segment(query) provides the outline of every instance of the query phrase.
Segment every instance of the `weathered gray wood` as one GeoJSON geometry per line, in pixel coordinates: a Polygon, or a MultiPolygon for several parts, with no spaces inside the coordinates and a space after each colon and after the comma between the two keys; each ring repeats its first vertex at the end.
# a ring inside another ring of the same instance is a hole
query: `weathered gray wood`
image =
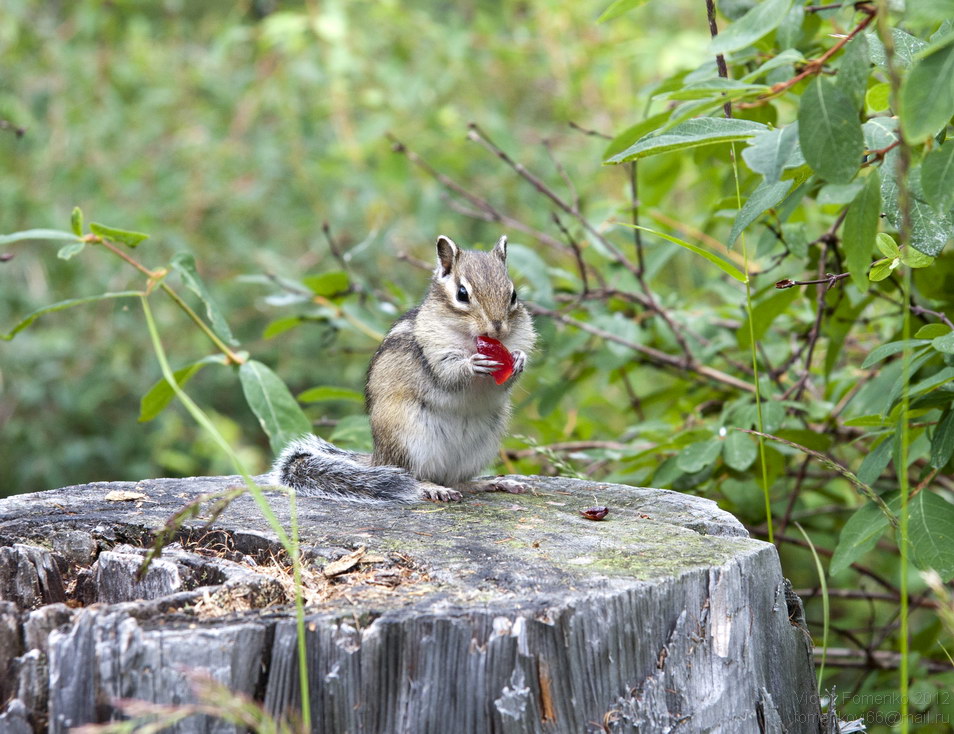
{"type": "MultiPolygon", "coordinates": [[[[366,507],[299,500],[302,543],[308,556],[333,576],[326,599],[308,608],[307,650],[314,731],[395,734],[518,732],[819,732],[821,724],[807,636],[798,599],[788,592],[773,546],[749,538],[739,522],[707,500],[671,492],[561,479],[530,478],[534,495],[471,495],[462,504],[366,507]],[[595,523],[580,516],[579,510],[595,504],[611,508],[607,519],[595,523]],[[363,546],[371,562],[337,562],[363,546]]],[[[27,613],[39,598],[56,601],[29,572],[31,595],[0,577],[0,598],[15,597],[19,612],[0,602],[0,643],[5,625],[18,627],[25,644],[0,660],[18,679],[17,686],[1,686],[0,733],[21,731],[23,722],[54,732],[111,716],[110,701],[124,697],[174,704],[194,700],[186,670],[203,669],[233,690],[252,696],[276,714],[300,708],[294,619],[289,606],[269,606],[285,594],[279,582],[249,561],[278,546],[250,497],[241,497],[215,522],[216,544],[230,548],[226,559],[172,547],[142,582],[133,581],[143,542],[178,508],[201,493],[226,489],[235,478],[199,478],[128,483],[100,483],[0,500],[0,551],[17,552],[18,563],[6,569],[44,568],[46,588],[67,587],[84,608],[55,604],[27,613]],[[220,599],[240,600],[247,610],[206,619],[195,612],[220,599]],[[140,498],[117,502],[106,499],[115,490],[141,493],[140,498]]],[[[176,732],[226,732],[234,729],[213,719],[194,717],[176,726],[176,732]]],[[[287,499],[272,492],[271,505],[287,524],[287,499]]]]}

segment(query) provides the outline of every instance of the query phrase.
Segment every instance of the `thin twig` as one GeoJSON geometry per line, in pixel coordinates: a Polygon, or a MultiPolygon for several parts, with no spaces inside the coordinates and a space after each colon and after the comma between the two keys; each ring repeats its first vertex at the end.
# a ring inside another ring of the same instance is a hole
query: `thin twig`
{"type": "Polygon", "coordinates": [[[551,215],[554,222],[560,230],[568,244],[572,249],[576,261],[580,276],[582,285],[582,291],[579,296],[578,300],[585,298],[589,292],[589,284],[586,265],[579,245],[569,232],[556,212],[552,212],[551,215]]]}
{"type": "Polygon", "coordinates": [[[607,140],[611,140],[612,136],[599,131],[583,127],[571,120],[568,124],[573,129],[587,136],[598,137],[607,140]]]}
{"type": "MultiPolygon", "coordinates": [[[[833,281],[824,280],[825,288],[817,288],[816,299],[816,316],[808,336],[807,352],[803,371],[797,382],[782,396],[783,401],[791,395],[795,401],[800,400],[810,376],[812,361],[816,345],[821,333],[821,325],[825,310],[825,297],[833,281]]],[[[818,267],[820,275],[824,272],[827,259],[828,245],[823,243],[821,250],[818,267]]]]}
{"type": "Polygon", "coordinates": [[[469,216],[499,223],[510,229],[520,231],[533,237],[548,247],[563,252],[569,252],[565,246],[556,238],[530,227],[523,222],[501,212],[489,202],[473,193],[433,167],[428,162],[393,135],[388,134],[388,138],[392,141],[392,151],[403,155],[413,164],[447,189],[455,193],[467,201],[478,210],[479,214],[472,212],[462,212],[469,216]]]}
{"type": "Polygon", "coordinates": [[[778,289],[786,289],[796,286],[826,284],[826,290],[830,289],[838,282],[850,276],[850,273],[845,272],[837,274],[826,273],[824,277],[819,279],[802,281],[787,279],[780,280],[774,285],[778,289]]]}
{"type": "Polygon", "coordinates": [[[743,102],[736,104],[740,108],[751,108],[763,105],[797,84],[807,77],[821,73],[826,62],[856,36],[867,28],[875,18],[877,14],[875,9],[866,4],[862,4],[855,7],[867,16],[847,35],[839,39],[837,43],[816,59],[806,62],[801,72],[788,80],[773,85],[768,92],[749,102],[743,102]]]}
{"type": "Polygon", "coordinates": [[[619,371],[623,385],[630,403],[630,406],[637,416],[642,421],[646,419],[641,400],[635,391],[630,380],[628,371],[625,366],[620,368],[619,371]]]}
{"type": "Polygon", "coordinates": [[[635,249],[637,258],[637,262],[641,280],[646,273],[642,236],[642,230],[638,228],[639,222],[639,208],[640,202],[639,197],[638,174],[638,162],[635,160],[626,165],[629,169],[629,177],[631,196],[631,221],[634,226],[633,231],[635,249]]]}
{"type": "MultiPolygon", "coordinates": [[[[868,601],[882,601],[896,604],[899,600],[898,595],[888,592],[874,592],[863,589],[851,589],[829,588],[828,593],[829,597],[849,600],[868,601]]],[[[803,601],[819,596],[821,590],[818,586],[813,588],[797,589],[793,590],[803,601]]],[[[923,599],[919,605],[925,608],[935,609],[940,606],[938,602],[930,599],[923,599]]]]}
{"type": "Polygon", "coordinates": [[[577,328],[609,341],[623,345],[639,353],[658,364],[691,373],[745,392],[754,392],[754,386],[750,383],[705,365],[694,364],[688,365],[680,358],[638,343],[630,341],[617,335],[573,318],[557,311],[551,310],[530,302],[524,302],[530,311],[536,315],[547,316],[567,325],[577,328]]]}
{"type": "Polygon", "coordinates": [[[514,160],[487,135],[476,123],[469,123],[468,128],[468,139],[477,143],[496,156],[536,189],[540,193],[547,198],[563,211],[575,219],[607,249],[619,263],[635,274],[637,266],[626,258],[616,245],[583,216],[579,209],[573,207],[557,194],[542,180],[531,172],[522,164],[514,160]]]}
{"type": "Polygon", "coordinates": [[[337,243],[332,235],[329,223],[324,221],[321,228],[330,250],[332,254],[346,272],[350,272],[350,264],[346,256],[337,243]]]}
{"type": "Polygon", "coordinates": [[[863,165],[868,166],[872,165],[877,162],[883,162],[887,153],[901,145],[901,140],[897,139],[886,147],[879,149],[872,150],[867,153],[867,157],[863,165]]]}
{"type": "MultiPolygon", "coordinates": [[[[714,0],[706,0],[707,17],[711,37],[714,38],[718,35],[718,29],[716,21],[716,13],[714,0]]],[[[728,79],[728,71],[724,55],[716,54],[716,62],[719,76],[724,79],[728,79]]],[[[727,100],[724,104],[723,109],[725,118],[732,118],[732,114],[731,101],[727,100]]]]}
{"type": "Polygon", "coordinates": [[[565,168],[555,155],[549,140],[544,140],[543,145],[558,174],[561,178],[569,191],[571,198],[571,207],[575,210],[580,210],[580,199],[578,191],[572,180],[569,176],[565,168]]]}
{"type": "MultiPolygon", "coordinates": [[[[834,667],[863,669],[868,670],[897,670],[901,664],[901,655],[895,651],[875,650],[870,651],[828,647],[826,651],[827,663],[834,667]]],[[[944,661],[936,661],[922,658],[919,663],[932,673],[940,673],[951,672],[952,668],[951,663],[944,661]]],[[[822,650],[818,649],[814,653],[820,656],[822,650]]]]}
{"type": "Polygon", "coordinates": [[[947,326],[953,330],[954,330],[954,322],[945,314],[939,311],[932,310],[919,305],[914,304],[913,300],[910,308],[912,314],[919,316],[929,315],[938,319],[947,326]]]}
{"type": "Polygon", "coordinates": [[[801,488],[811,461],[812,457],[806,455],[803,459],[798,471],[793,489],[791,493],[784,513],[780,521],[776,532],[783,535],[791,517],[795,503],[801,492],[801,488]]]}

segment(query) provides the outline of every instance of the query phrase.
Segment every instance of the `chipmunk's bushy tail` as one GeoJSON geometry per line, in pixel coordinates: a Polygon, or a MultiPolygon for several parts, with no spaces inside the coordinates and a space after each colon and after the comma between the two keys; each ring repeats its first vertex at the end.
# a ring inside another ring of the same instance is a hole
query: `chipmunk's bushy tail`
{"type": "Polygon", "coordinates": [[[340,501],[363,502],[393,501],[406,503],[419,501],[422,497],[418,482],[414,476],[398,466],[372,466],[369,455],[341,449],[316,435],[305,435],[293,441],[285,447],[273,466],[273,479],[276,483],[296,489],[301,496],[329,498],[340,501]]]}

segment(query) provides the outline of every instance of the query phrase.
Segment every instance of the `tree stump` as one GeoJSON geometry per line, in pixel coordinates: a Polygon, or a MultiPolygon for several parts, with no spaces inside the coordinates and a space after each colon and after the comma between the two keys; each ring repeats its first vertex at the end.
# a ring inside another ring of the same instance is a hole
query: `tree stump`
{"type": "MultiPolygon", "coordinates": [[[[470,494],[462,503],[362,506],[298,498],[299,526],[306,567],[307,659],[313,732],[423,734],[565,732],[820,732],[811,649],[799,602],[782,576],[775,547],[750,538],[737,520],[708,500],[667,491],[566,479],[530,477],[533,494],[470,494]],[[610,508],[603,520],[589,520],[579,512],[595,504],[610,508]]],[[[0,499],[0,733],[65,732],[72,726],[117,718],[120,698],[179,705],[195,701],[195,670],[281,715],[301,709],[295,626],[286,558],[251,497],[242,495],[208,525],[198,511],[141,580],[135,577],[147,546],[173,513],[202,495],[241,485],[235,476],[90,484],[0,499]]],[[[175,732],[231,732],[237,729],[215,717],[196,715],[178,722],[175,732]]],[[[269,491],[271,507],[288,528],[288,498],[269,491]]]]}

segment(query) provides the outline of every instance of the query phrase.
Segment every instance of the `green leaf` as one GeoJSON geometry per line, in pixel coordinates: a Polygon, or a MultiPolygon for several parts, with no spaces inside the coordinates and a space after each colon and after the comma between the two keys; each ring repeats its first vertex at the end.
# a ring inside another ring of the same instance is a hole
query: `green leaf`
{"type": "MultiPolygon", "coordinates": [[[[887,393],[887,396],[882,408],[882,415],[886,418],[893,408],[901,399],[906,385],[909,381],[905,380],[905,375],[903,371],[894,382],[887,393]]],[[[907,373],[912,376],[931,358],[935,356],[928,348],[912,355],[907,373]]]]}
{"type": "Polygon", "coordinates": [[[3,245],[25,240],[68,240],[75,241],[78,237],[71,232],[49,229],[33,229],[0,236],[0,245],[3,245]]]}
{"type": "Polygon", "coordinates": [[[290,316],[272,321],[266,327],[263,332],[263,339],[270,339],[301,324],[305,320],[300,316],[290,316]]]}
{"type": "Polygon", "coordinates": [[[650,0],[615,0],[597,19],[597,23],[607,22],[617,18],[630,11],[647,3],[650,0]]]}
{"type": "Polygon", "coordinates": [[[949,366],[941,369],[937,372],[918,383],[911,386],[911,394],[916,395],[933,390],[953,380],[954,380],[954,366],[949,366]]]}
{"type": "Polygon", "coordinates": [[[924,157],[921,168],[921,184],[925,199],[939,212],[947,211],[954,207],[954,142],[948,140],[945,144],[929,153],[924,157]]]}
{"type": "Polygon", "coordinates": [[[794,4],[782,20],[776,30],[776,43],[779,48],[784,49],[783,54],[794,50],[794,47],[800,43],[804,35],[803,27],[805,19],[805,13],[804,6],[799,4],[794,4]]]}
{"type": "Polygon", "coordinates": [[[691,251],[707,259],[729,275],[740,282],[744,283],[747,279],[746,275],[728,261],[713,253],[702,248],[670,235],[641,226],[620,222],[618,224],[636,229],[642,230],[660,237],[691,251]]]}
{"type": "Polygon", "coordinates": [[[888,520],[875,504],[867,503],[854,513],[848,520],[843,527],[829,567],[829,573],[833,575],[846,569],[863,555],[874,547],[888,525],[888,520]]]}
{"type": "Polygon", "coordinates": [[[625,150],[610,157],[607,162],[612,163],[620,163],[668,152],[721,143],[745,140],[768,129],[764,124],[747,120],[704,117],[688,120],[664,132],[644,137],[625,150]]]}
{"type": "MultiPolygon", "coordinates": [[[[917,54],[927,47],[928,43],[899,28],[895,27],[890,29],[894,50],[894,63],[903,69],[909,67],[917,54]]],[[[865,33],[869,44],[870,59],[883,70],[887,72],[887,61],[884,46],[878,37],[877,32],[873,30],[865,33]]]]}
{"type": "Polygon", "coordinates": [[[330,437],[331,441],[339,446],[359,451],[372,451],[372,436],[368,417],[362,414],[346,416],[339,420],[330,437]]]}
{"type": "Polygon", "coordinates": [[[792,0],[765,0],[749,10],[738,20],[730,25],[723,31],[713,38],[709,48],[711,54],[723,54],[741,49],[751,45],[775,29],[785,18],[792,4],[792,0]]]}
{"type": "Polygon", "coordinates": [[[68,260],[81,252],[85,249],[86,242],[77,242],[71,243],[60,248],[57,253],[57,257],[64,260],[68,260]]]}
{"type": "Polygon", "coordinates": [[[694,443],[687,446],[679,453],[676,463],[679,469],[687,473],[695,473],[714,463],[722,453],[723,442],[716,439],[694,443]]]}
{"type": "Polygon", "coordinates": [[[733,245],[744,230],[764,213],[778,205],[787,195],[792,187],[792,181],[782,181],[775,183],[764,182],[756,188],[736,215],[728,242],[729,248],[733,245]]]}
{"type": "Polygon", "coordinates": [[[521,294],[546,307],[554,306],[554,289],[547,262],[533,249],[527,246],[512,242],[508,247],[508,253],[507,260],[512,274],[519,276],[523,283],[520,287],[521,294]]]}
{"type": "Polygon", "coordinates": [[[798,123],[795,122],[782,128],[770,130],[755,135],[749,144],[742,152],[743,159],[750,169],[763,175],[767,184],[779,181],[784,170],[797,167],[805,164],[798,138],[798,123]]]}
{"type": "Polygon", "coordinates": [[[906,21],[916,24],[928,24],[942,22],[954,17],[954,0],[916,0],[916,2],[906,3],[905,16],[906,21]]]}
{"type": "Polygon", "coordinates": [[[743,76],[739,79],[744,82],[749,83],[765,76],[771,71],[779,67],[786,66],[791,66],[805,61],[804,55],[796,49],[792,48],[787,48],[779,53],[768,57],[765,61],[756,68],[743,76]]]}
{"type": "Polygon", "coordinates": [[[900,118],[906,141],[912,144],[920,143],[946,125],[954,113],[954,43],[949,43],[918,59],[903,80],[900,91],[900,118]]]}
{"type": "Polygon", "coordinates": [[[302,281],[306,287],[318,296],[326,297],[330,297],[347,293],[350,287],[349,278],[347,273],[343,271],[334,271],[318,275],[305,277],[302,281]]]}
{"type": "Polygon", "coordinates": [[[921,268],[928,267],[933,264],[935,258],[920,252],[912,247],[906,247],[901,255],[901,262],[911,268],[921,268]]]}
{"type": "Polygon", "coordinates": [[[734,100],[765,93],[770,91],[770,87],[763,84],[746,83],[739,80],[716,78],[688,85],[665,96],[670,100],[698,100],[712,98],[719,98],[725,101],[734,100]]]}
{"type": "Polygon", "coordinates": [[[895,258],[901,255],[900,249],[893,237],[889,234],[885,233],[878,233],[875,239],[875,243],[879,251],[887,258],[895,258]]]}
{"type": "Polygon", "coordinates": [[[235,347],[238,343],[232,333],[224,316],[212,298],[211,294],[198,273],[194,256],[189,253],[184,252],[176,254],[171,262],[171,266],[179,273],[184,283],[204,304],[211,327],[218,337],[228,344],[235,347]]]}
{"type": "Polygon", "coordinates": [[[845,426],[854,427],[880,427],[885,425],[884,420],[879,413],[878,415],[868,414],[843,421],[845,426]]]}
{"type": "Polygon", "coordinates": [[[868,288],[867,270],[871,262],[871,254],[880,219],[881,200],[879,171],[873,168],[865,178],[864,186],[849,206],[845,219],[843,233],[843,244],[847,268],[856,287],[863,292],[868,288]]]}
{"type": "Polygon", "coordinates": [[[347,388],[326,385],[312,388],[303,392],[298,395],[298,400],[305,403],[341,400],[363,402],[364,396],[361,392],[347,388]]]}
{"type": "Polygon", "coordinates": [[[863,34],[859,34],[847,44],[844,49],[836,78],[836,84],[848,97],[854,101],[856,107],[860,108],[865,98],[867,84],[871,63],[866,39],[863,34]]]}
{"type": "Polygon", "coordinates": [[[610,141],[603,153],[603,160],[607,161],[621,151],[625,150],[638,140],[653,132],[658,128],[663,126],[669,118],[669,112],[661,112],[642,121],[630,126],[610,141]]]}
{"type": "Polygon", "coordinates": [[[920,328],[914,335],[915,339],[933,339],[951,333],[951,329],[946,324],[929,324],[920,328]]]}
{"type": "Polygon", "coordinates": [[[954,408],[948,407],[942,415],[935,429],[931,442],[930,465],[936,469],[942,469],[950,460],[954,452],[954,408]]]}
{"type": "MultiPolygon", "coordinates": [[[[954,226],[949,216],[937,212],[925,199],[921,187],[920,164],[911,169],[908,179],[910,190],[908,199],[911,227],[910,243],[913,248],[927,255],[937,257],[951,237],[954,226]]],[[[898,149],[889,152],[882,167],[882,209],[889,223],[896,229],[900,229],[902,221],[896,177],[898,149]]]]}
{"type": "Polygon", "coordinates": [[[807,429],[788,428],[776,430],[776,435],[780,438],[788,440],[816,451],[825,451],[829,450],[833,442],[832,436],[807,429]]]}
{"type": "MultiPolygon", "coordinates": [[[[778,429],[782,424],[785,418],[786,408],[781,402],[773,401],[763,401],[762,406],[762,414],[763,426],[765,431],[773,431],[778,429]]],[[[758,426],[757,419],[752,424],[758,426]]]]}
{"type": "Polygon", "coordinates": [[[556,409],[571,387],[573,383],[566,380],[562,380],[549,385],[544,385],[536,390],[537,406],[537,411],[542,418],[546,418],[556,409]]]}
{"type": "Polygon", "coordinates": [[[899,262],[899,260],[894,261],[887,259],[877,261],[872,267],[868,275],[869,280],[873,282],[878,282],[886,279],[896,267],[896,262],[899,262]]]}
{"type": "Polygon", "coordinates": [[[890,106],[890,84],[886,83],[880,83],[874,85],[868,89],[865,95],[865,105],[867,113],[873,113],[888,110],[890,106]]]}
{"type": "Polygon", "coordinates": [[[631,126],[613,138],[606,148],[603,153],[603,160],[607,160],[631,146],[638,140],[655,131],[665,123],[670,117],[670,112],[661,112],[631,126]]]}
{"type": "Polygon", "coordinates": [[[283,381],[264,364],[250,359],[239,367],[240,380],[246,400],[269,439],[272,451],[277,454],[292,440],[311,431],[311,423],[299,406],[283,381]]]}
{"type": "Polygon", "coordinates": [[[77,306],[98,301],[120,298],[140,298],[143,294],[139,291],[123,291],[106,293],[94,296],[84,297],[66,300],[43,307],[32,312],[15,326],[12,330],[4,334],[0,334],[0,340],[9,341],[13,339],[15,335],[29,326],[42,315],[71,308],[77,306]]]}
{"type": "Polygon", "coordinates": [[[879,117],[866,121],[862,126],[862,130],[866,150],[881,150],[887,148],[898,140],[897,123],[896,119],[888,117],[879,117]]]}
{"type": "Polygon", "coordinates": [[[74,234],[78,237],[82,237],[84,233],[83,231],[84,227],[84,218],[81,209],[77,206],[75,206],[72,211],[71,216],[71,228],[74,234]]]}
{"type": "Polygon", "coordinates": [[[925,489],[909,500],[908,509],[910,514],[909,537],[915,562],[922,570],[935,569],[945,583],[954,578],[954,505],[936,494],[925,489]]]}
{"type": "MultiPolygon", "coordinates": [[[[175,398],[175,392],[165,379],[159,379],[140,400],[140,409],[139,422],[148,422],[158,416],[169,404],[175,398]]],[[[227,364],[228,362],[224,355],[211,355],[180,369],[172,373],[179,387],[183,387],[189,380],[205,366],[212,363],[227,364]]]]}
{"type": "Polygon", "coordinates": [[[750,436],[738,431],[729,431],[724,441],[723,456],[727,465],[737,471],[745,471],[754,463],[758,455],[758,445],[750,436]]]}
{"type": "MultiPolygon", "coordinates": [[[[768,296],[763,298],[756,303],[752,311],[752,329],[756,343],[759,343],[771,325],[777,317],[786,312],[793,302],[803,296],[796,287],[778,291],[774,289],[768,296]]],[[[742,325],[736,332],[737,343],[741,349],[748,350],[751,345],[751,337],[747,314],[742,325]]]]}
{"type": "Polygon", "coordinates": [[[99,223],[91,222],[89,226],[92,233],[110,241],[118,242],[126,245],[130,247],[135,247],[150,236],[148,234],[110,227],[99,223]]]}
{"type": "Polygon", "coordinates": [[[827,183],[819,190],[816,199],[817,203],[822,206],[833,205],[843,205],[850,204],[862,190],[864,186],[864,182],[856,179],[847,184],[841,184],[827,183]]]}
{"type": "Polygon", "coordinates": [[[950,332],[946,334],[936,337],[932,341],[932,347],[938,351],[947,354],[954,354],[954,332],[950,332]]]}
{"type": "Polygon", "coordinates": [[[811,81],[802,96],[798,112],[799,136],[802,152],[809,166],[824,179],[837,183],[848,183],[860,167],[864,146],[858,107],[842,90],[820,75],[811,81]]]}
{"type": "Polygon", "coordinates": [[[860,480],[869,485],[873,485],[882,475],[891,461],[895,444],[895,436],[889,436],[868,453],[863,460],[858,470],[857,475],[860,480]]]}

